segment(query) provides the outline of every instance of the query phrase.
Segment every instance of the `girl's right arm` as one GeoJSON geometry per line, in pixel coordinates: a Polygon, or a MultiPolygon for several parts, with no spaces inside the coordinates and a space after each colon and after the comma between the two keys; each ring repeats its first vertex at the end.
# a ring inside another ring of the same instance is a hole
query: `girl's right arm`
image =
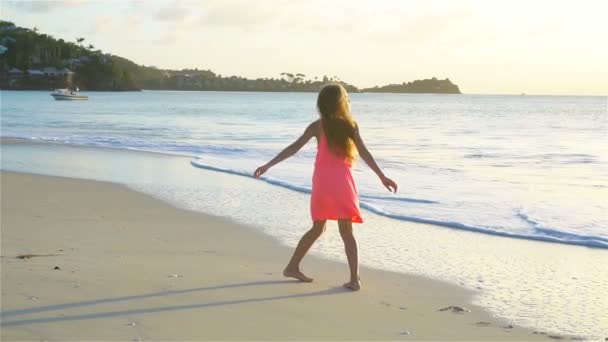
{"type": "Polygon", "coordinates": [[[311,138],[315,136],[318,129],[318,125],[319,121],[317,120],[309,125],[301,136],[294,142],[288,146],[269,162],[259,167],[255,170],[253,176],[256,178],[258,178],[263,174],[271,167],[288,158],[293,155],[301,149],[311,138]]]}
{"type": "Polygon", "coordinates": [[[396,193],[398,187],[396,183],[392,180],[384,175],[384,174],[375,161],[375,160],[365,145],[360,135],[358,125],[355,124],[355,127],[353,136],[353,140],[360,156],[366,163],[376,174],[380,179],[384,186],[390,191],[396,193]]]}

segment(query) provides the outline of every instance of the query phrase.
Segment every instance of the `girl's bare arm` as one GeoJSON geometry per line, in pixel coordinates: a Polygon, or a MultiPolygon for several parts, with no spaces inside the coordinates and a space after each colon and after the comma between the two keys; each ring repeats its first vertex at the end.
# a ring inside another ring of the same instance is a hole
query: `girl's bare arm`
{"type": "Polygon", "coordinates": [[[384,175],[384,174],[377,164],[371,153],[364,144],[363,140],[360,135],[358,125],[356,125],[353,136],[353,140],[360,156],[366,163],[376,174],[387,189],[392,192],[396,192],[398,187],[396,183],[392,180],[384,175]]]}
{"type": "Polygon", "coordinates": [[[315,136],[318,131],[317,126],[319,121],[315,121],[309,125],[301,136],[294,142],[288,146],[269,162],[255,170],[254,175],[255,178],[259,178],[263,174],[271,167],[290,157],[300,150],[311,138],[315,136]]]}

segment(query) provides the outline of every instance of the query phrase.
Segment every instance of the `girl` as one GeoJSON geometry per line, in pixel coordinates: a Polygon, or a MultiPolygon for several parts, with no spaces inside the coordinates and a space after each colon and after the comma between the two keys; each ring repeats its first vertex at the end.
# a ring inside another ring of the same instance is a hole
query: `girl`
{"type": "Polygon", "coordinates": [[[300,240],[292,257],[283,273],[287,277],[292,277],[305,282],[314,281],[300,271],[300,263],[310,248],[325,230],[326,220],[337,220],[340,234],[343,240],[350,271],[350,281],[343,286],[356,291],[361,287],[358,263],[358,248],[352,229],[352,222],[363,223],[359,208],[358,193],[351,172],[351,168],[357,152],[380,179],[383,185],[390,191],[397,192],[397,183],[384,175],[367,149],[359,133],[359,129],[350,112],[350,102],[345,88],[339,84],[331,84],[322,88],[317,98],[317,107],[321,118],[310,124],[299,138],[266,164],[255,170],[254,177],[259,179],[268,169],[298,152],[313,136],[317,139],[318,145],[312,184],[311,211],[313,226],[300,240]]]}

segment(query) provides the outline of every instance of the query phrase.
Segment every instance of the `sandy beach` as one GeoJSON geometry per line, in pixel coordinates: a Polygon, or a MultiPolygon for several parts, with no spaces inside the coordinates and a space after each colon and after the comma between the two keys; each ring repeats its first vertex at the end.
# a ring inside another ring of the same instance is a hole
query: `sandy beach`
{"type": "Polygon", "coordinates": [[[304,260],[304,271],[316,280],[312,284],[302,283],[282,277],[281,272],[292,251],[280,246],[271,238],[225,219],[177,209],[165,203],[114,184],[64,178],[1,172],[2,340],[375,340],[548,340],[547,336],[491,318],[482,308],[470,304],[471,293],[464,289],[429,279],[369,269],[362,269],[363,291],[353,293],[340,287],[349,275],[345,265],[309,256],[304,260]],[[460,313],[439,310],[451,306],[459,306],[471,311],[460,313]]]}

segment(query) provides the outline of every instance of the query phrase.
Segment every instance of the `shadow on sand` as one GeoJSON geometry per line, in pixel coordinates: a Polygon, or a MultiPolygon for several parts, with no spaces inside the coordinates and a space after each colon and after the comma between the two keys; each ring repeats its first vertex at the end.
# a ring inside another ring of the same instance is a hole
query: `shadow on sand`
{"type": "Polygon", "coordinates": [[[320,291],[309,292],[297,294],[222,301],[182,305],[155,307],[140,309],[102,312],[98,313],[45,318],[29,319],[6,321],[6,318],[23,315],[89,306],[134,300],[183,294],[188,293],[221,289],[238,288],[242,287],[300,283],[296,280],[277,280],[273,281],[257,281],[188,289],[178,290],[169,290],[129,296],[106,298],[46,306],[25,309],[0,312],[1,321],[0,326],[5,327],[32,324],[96,319],[136,314],[140,314],[164,312],[194,309],[270,301],[283,300],[293,298],[298,298],[329,295],[352,292],[341,287],[332,288],[320,291]]]}

